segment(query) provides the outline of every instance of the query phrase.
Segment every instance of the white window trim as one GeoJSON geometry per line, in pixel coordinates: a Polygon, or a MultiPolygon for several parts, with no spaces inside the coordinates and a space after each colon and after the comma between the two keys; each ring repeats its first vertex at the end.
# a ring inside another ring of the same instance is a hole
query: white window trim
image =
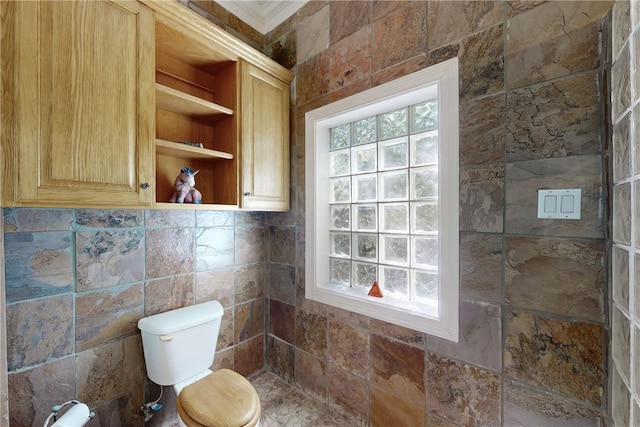
{"type": "Polygon", "coordinates": [[[458,59],[454,58],[306,113],[305,149],[306,167],[306,274],[305,297],[310,299],[457,342],[459,326],[459,166],[458,59]],[[404,309],[399,306],[391,306],[374,297],[363,297],[325,288],[329,280],[329,236],[328,145],[330,128],[424,101],[434,97],[439,90],[439,139],[447,143],[439,143],[439,251],[439,319],[404,309]]]}

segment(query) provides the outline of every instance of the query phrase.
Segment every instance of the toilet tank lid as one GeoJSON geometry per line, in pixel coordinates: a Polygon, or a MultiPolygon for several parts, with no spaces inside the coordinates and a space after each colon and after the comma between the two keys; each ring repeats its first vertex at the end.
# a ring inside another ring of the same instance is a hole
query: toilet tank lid
{"type": "Polygon", "coordinates": [[[150,334],[161,335],[169,334],[221,318],[224,311],[222,305],[217,301],[210,301],[161,313],[143,318],[138,321],[138,328],[142,331],[150,334]]]}

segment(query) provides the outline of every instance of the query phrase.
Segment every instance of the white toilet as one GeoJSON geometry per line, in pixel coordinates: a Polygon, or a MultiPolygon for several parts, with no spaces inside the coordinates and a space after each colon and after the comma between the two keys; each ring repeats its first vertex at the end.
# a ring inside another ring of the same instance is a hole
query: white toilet
{"type": "Polygon", "coordinates": [[[147,374],[152,381],[162,386],[172,386],[177,397],[176,402],[179,422],[182,427],[253,427],[259,425],[260,415],[260,403],[257,393],[249,381],[234,371],[223,369],[212,373],[209,369],[214,359],[223,310],[219,301],[211,301],[150,316],[139,320],[138,327],[141,331],[147,374]]]}

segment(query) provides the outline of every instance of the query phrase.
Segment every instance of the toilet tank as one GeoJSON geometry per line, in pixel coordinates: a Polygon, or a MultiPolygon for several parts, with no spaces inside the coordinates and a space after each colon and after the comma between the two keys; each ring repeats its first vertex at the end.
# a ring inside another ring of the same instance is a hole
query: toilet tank
{"type": "Polygon", "coordinates": [[[204,371],[213,363],[223,310],[221,304],[217,301],[210,301],[146,317],[139,320],[138,327],[141,331],[144,354],[148,378],[160,385],[168,386],[176,384],[204,371]]]}

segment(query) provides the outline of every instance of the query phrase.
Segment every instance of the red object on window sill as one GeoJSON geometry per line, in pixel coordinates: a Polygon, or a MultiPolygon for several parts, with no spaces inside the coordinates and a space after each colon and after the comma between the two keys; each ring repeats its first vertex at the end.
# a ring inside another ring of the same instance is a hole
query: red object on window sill
{"type": "Polygon", "coordinates": [[[382,298],[383,296],[382,292],[379,286],[377,281],[374,281],[372,286],[369,292],[368,293],[369,296],[379,297],[382,298]]]}

